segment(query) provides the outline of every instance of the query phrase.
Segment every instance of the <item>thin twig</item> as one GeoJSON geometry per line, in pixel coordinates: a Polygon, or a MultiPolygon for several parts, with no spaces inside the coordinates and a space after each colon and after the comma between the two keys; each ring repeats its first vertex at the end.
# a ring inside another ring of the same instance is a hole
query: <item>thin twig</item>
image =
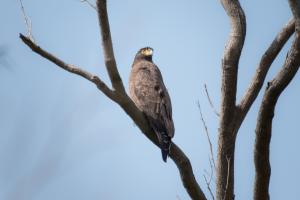
{"type": "Polygon", "coordinates": [[[207,175],[208,177],[209,175],[209,181],[206,177],[205,174],[203,175],[208,189],[213,200],[215,199],[214,195],[210,186],[211,185],[211,181],[213,180],[214,169],[213,168],[212,161],[209,157],[210,168],[210,172],[209,174],[207,170],[204,170],[204,171],[207,175]]]}
{"type": "Polygon", "coordinates": [[[230,159],[231,161],[230,157],[226,157],[227,163],[228,164],[227,169],[227,177],[225,190],[223,200],[227,199],[226,198],[228,187],[229,183],[230,171],[230,159]]]}
{"type": "Polygon", "coordinates": [[[33,42],[34,40],[34,38],[32,34],[32,23],[30,19],[27,15],[25,11],[25,9],[23,5],[23,1],[21,0],[19,0],[21,8],[22,13],[24,18],[25,25],[27,30],[27,37],[29,37],[33,42]]]}
{"type": "Polygon", "coordinates": [[[93,4],[88,0],[79,0],[83,3],[87,3],[89,6],[97,11],[97,9],[95,5],[93,4]]]}
{"type": "Polygon", "coordinates": [[[212,191],[210,186],[214,171],[216,168],[214,158],[213,150],[212,145],[209,134],[207,126],[203,117],[203,116],[200,103],[198,100],[197,103],[199,109],[201,120],[203,124],[206,134],[210,147],[210,155],[209,160],[211,172],[209,174],[205,169],[205,171],[209,176],[210,177],[208,181],[205,175],[203,175],[208,189],[213,200],[215,199],[212,191]]]}
{"type": "Polygon", "coordinates": [[[211,159],[213,163],[214,169],[216,169],[216,167],[214,157],[213,148],[210,138],[207,126],[203,117],[203,116],[200,103],[201,102],[197,101],[198,108],[200,113],[201,120],[203,124],[207,138],[209,143],[210,149],[211,159]]]}
{"type": "Polygon", "coordinates": [[[213,162],[212,159],[209,159],[210,169],[211,170],[209,183],[211,183],[211,182],[213,179],[214,174],[214,170],[212,162],[213,162]]]}
{"type": "Polygon", "coordinates": [[[216,109],[215,108],[214,104],[213,104],[209,94],[208,91],[207,86],[208,85],[204,84],[205,92],[208,99],[210,105],[215,114],[219,117],[220,117],[220,115],[216,109]]]}
{"type": "MultiPolygon", "coordinates": [[[[109,98],[115,102],[133,119],[136,124],[145,135],[149,139],[156,145],[159,145],[157,137],[153,133],[153,131],[143,113],[139,110],[131,99],[127,95],[117,68],[114,56],[111,39],[108,20],[106,4],[106,0],[97,0],[97,8],[101,31],[105,62],[114,91],[110,89],[106,85],[99,77],[92,74],[72,65],[66,63],[44,50],[36,44],[30,38],[20,34],[20,37],[23,42],[35,52],[41,56],[49,60],[65,70],[79,75],[96,84],[99,89],[109,98]]],[[[189,159],[179,147],[174,143],[171,144],[170,156],[175,163],[179,171],[182,182],[185,188],[192,199],[207,200],[197,181],[193,172],[192,166],[189,159]]]]}
{"type": "Polygon", "coordinates": [[[205,175],[203,175],[208,189],[213,200],[215,200],[215,198],[212,191],[210,187],[210,183],[207,179],[205,175]]]}

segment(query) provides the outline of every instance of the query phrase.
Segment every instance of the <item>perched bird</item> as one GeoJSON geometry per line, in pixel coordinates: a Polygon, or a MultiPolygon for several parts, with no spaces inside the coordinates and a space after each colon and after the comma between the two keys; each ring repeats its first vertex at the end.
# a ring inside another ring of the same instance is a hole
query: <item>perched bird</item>
{"type": "Polygon", "coordinates": [[[174,126],[172,118],[172,110],[170,97],[166,88],[164,84],[162,76],[160,71],[158,67],[152,62],[153,49],[149,47],[146,47],[139,50],[136,55],[133,63],[129,81],[130,96],[133,101],[136,105],[145,115],[151,127],[155,132],[159,142],[164,162],[166,162],[168,156],[170,151],[171,139],[174,135],[174,126]]]}

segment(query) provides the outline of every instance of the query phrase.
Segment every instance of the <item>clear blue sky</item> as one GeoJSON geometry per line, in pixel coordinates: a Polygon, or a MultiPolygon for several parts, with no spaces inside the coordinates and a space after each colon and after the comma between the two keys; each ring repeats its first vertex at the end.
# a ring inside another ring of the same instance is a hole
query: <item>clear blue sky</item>
{"type": "MultiPolygon", "coordinates": [[[[171,160],[166,164],[162,162],[159,149],[145,138],[127,115],[115,104],[109,100],[88,81],[62,70],[46,60],[31,52],[18,38],[18,34],[26,32],[18,0],[1,0],[0,9],[0,199],[11,200],[80,200],[84,199],[95,200],[103,199],[154,200],[176,199],[178,195],[183,200],[189,198],[183,187],[176,167],[171,160]]],[[[190,158],[196,177],[204,191],[208,195],[203,176],[205,169],[209,170],[209,148],[196,103],[200,101],[216,153],[218,120],[211,110],[205,95],[203,84],[206,83],[216,107],[220,105],[220,63],[229,29],[228,19],[219,1],[192,0],[188,1],[157,0],[145,1],[133,0],[111,1],[107,2],[115,53],[120,73],[126,86],[134,55],[138,49],[145,46],[154,47],[154,61],[160,68],[172,99],[176,131],[174,140],[190,158]]],[[[79,66],[98,75],[108,81],[103,61],[96,13],[93,9],[77,0],[24,0],[24,5],[33,25],[33,33],[36,40],[41,46],[68,62],[79,66]]],[[[270,189],[272,200],[295,199],[300,196],[299,183],[300,176],[299,141],[299,89],[300,79],[298,74],[279,100],[274,121],[271,155],[272,173],[270,189]]],[[[271,42],[276,34],[291,16],[287,1],[275,0],[242,0],[241,3],[247,15],[247,35],[239,69],[238,100],[248,85],[262,54],[271,42]]],[[[236,199],[251,199],[254,179],[253,150],[255,125],[261,94],[240,129],[236,144],[235,187],[236,199]]],[[[266,80],[270,80],[282,65],[287,51],[288,44],[273,65],[266,80]]]]}

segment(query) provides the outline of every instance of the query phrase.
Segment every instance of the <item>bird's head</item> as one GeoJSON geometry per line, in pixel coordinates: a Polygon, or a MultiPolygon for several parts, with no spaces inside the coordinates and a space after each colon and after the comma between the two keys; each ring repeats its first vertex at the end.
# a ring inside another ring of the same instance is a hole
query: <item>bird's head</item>
{"type": "Polygon", "coordinates": [[[135,59],[145,59],[149,61],[152,61],[153,51],[154,50],[150,47],[143,47],[145,48],[141,48],[137,53],[135,57],[135,59]]]}

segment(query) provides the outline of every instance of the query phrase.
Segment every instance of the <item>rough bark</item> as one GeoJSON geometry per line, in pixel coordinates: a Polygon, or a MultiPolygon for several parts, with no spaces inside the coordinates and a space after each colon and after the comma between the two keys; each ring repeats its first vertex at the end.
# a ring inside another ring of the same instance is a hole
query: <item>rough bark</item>
{"type": "Polygon", "coordinates": [[[294,32],[295,30],[295,23],[294,19],[291,19],[282,29],[277,35],[269,47],[264,53],[256,70],[256,72],[248,88],[239,105],[240,109],[241,109],[242,117],[244,118],[248,112],[251,106],[255,100],[258,95],[258,94],[262,87],[267,74],[273,62],[283,47],[294,32]]]}
{"type": "MultiPolygon", "coordinates": [[[[21,40],[36,53],[52,62],[63,69],[72,73],[79,75],[92,82],[96,85],[98,89],[102,92],[109,98],[115,102],[129,115],[146,137],[150,139],[155,145],[159,146],[158,141],[155,135],[149,125],[148,122],[143,114],[135,105],[126,93],[122,80],[119,74],[114,56],[111,36],[109,26],[106,3],[106,0],[97,0],[97,8],[101,33],[102,43],[106,68],[112,84],[113,90],[108,87],[99,77],[88,72],[82,69],[66,63],[52,54],[46,51],[36,44],[32,39],[21,34],[20,35],[21,40]]],[[[179,170],[182,182],[185,188],[192,199],[199,200],[206,200],[205,196],[194,176],[191,164],[188,158],[180,148],[176,144],[172,143],[170,151],[170,156],[177,166],[179,170]]]]}
{"type": "Polygon", "coordinates": [[[102,39],[102,44],[104,56],[105,63],[113,88],[118,92],[126,93],[120,76],[117,67],[114,55],[113,47],[112,42],[108,17],[107,11],[106,0],[101,0],[97,1],[97,10],[99,23],[102,39]]]}
{"type": "Polygon", "coordinates": [[[239,60],[244,42],[246,33],[246,21],[244,13],[240,5],[238,0],[222,0],[221,2],[226,12],[230,19],[231,25],[231,30],[228,41],[226,45],[222,61],[222,76],[221,99],[220,126],[219,131],[218,146],[217,169],[216,180],[217,178],[216,193],[217,191],[216,198],[219,200],[230,200],[234,198],[234,155],[236,135],[235,123],[237,114],[237,109],[235,104],[236,96],[238,66],[239,60]]]}
{"type": "Polygon", "coordinates": [[[80,68],[70,64],[68,64],[63,61],[52,54],[43,49],[35,43],[30,38],[25,36],[22,34],[20,34],[20,39],[36,53],[52,62],[58,66],[65,70],[83,77],[84,78],[92,82],[107,96],[111,99],[115,101],[116,99],[114,93],[99,77],[88,72],[80,68]]]}
{"type": "MultiPolygon", "coordinates": [[[[234,199],[234,158],[235,144],[238,131],[244,119],[262,87],[269,69],[271,65],[286,42],[295,31],[295,37],[293,43],[282,68],[273,80],[268,83],[261,105],[256,126],[255,156],[254,163],[255,161],[256,174],[254,188],[254,199],[259,200],[269,199],[268,190],[271,170],[269,159],[269,148],[272,130],[272,121],[276,104],[279,97],[295,75],[299,67],[300,61],[300,6],[299,0],[289,0],[289,1],[294,18],[287,23],[273,41],[262,57],[253,78],[240,103],[236,106],[236,98],[238,67],[241,53],[244,43],[246,32],[246,18],[238,0],[220,0],[231,22],[231,30],[228,41],[225,48],[222,63],[222,76],[221,99],[220,122],[219,129],[216,183],[216,199],[221,200],[230,200],[234,199]]],[[[97,0],[96,5],[101,33],[105,64],[112,85],[112,89],[107,86],[99,77],[73,65],[66,63],[52,54],[39,47],[33,40],[31,34],[27,37],[21,34],[20,35],[21,40],[36,53],[52,62],[63,69],[70,72],[81,76],[95,84],[100,91],[117,104],[125,111],[149,140],[158,146],[158,142],[156,137],[143,114],[135,105],[126,93],[121,77],[119,73],[114,55],[107,11],[107,4],[106,0],[97,0]]],[[[181,177],[182,182],[186,190],[192,199],[201,200],[205,200],[206,198],[195,178],[190,161],[181,149],[176,144],[172,143],[170,152],[170,156],[177,166],[181,177]]]]}
{"type": "Polygon", "coordinates": [[[282,68],[278,73],[273,80],[269,82],[265,91],[258,115],[256,130],[256,136],[254,154],[255,171],[254,194],[254,200],[266,200],[270,199],[269,192],[269,185],[271,173],[271,167],[269,158],[270,150],[270,144],[272,133],[272,119],[273,121],[275,107],[278,99],[281,94],[292,80],[297,72],[299,68],[300,62],[300,2],[295,0],[289,0],[290,5],[293,15],[295,19],[295,35],[294,40],[287,56],[284,64],[282,68]]]}
{"type": "Polygon", "coordinates": [[[234,155],[236,136],[241,125],[244,119],[262,87],[267,73],[271,65],[284,45],[293,33],[294,32],[295,22],[293,19],[288,22],[279,33],[273,41],[262,57],[255,74],[251,82],[240,103],[236,107],[236,97],[237,77],[239,60],[243,45],[246,33],[246,21],[244,13],[238,1],[231,1],[221,0],[222,5],[230,18],[231,24],[231,32],[224,53],[222,61],[222,76],[220,124],[218,146],[217,188],[217,199],[234,199],[234,155]]]}

